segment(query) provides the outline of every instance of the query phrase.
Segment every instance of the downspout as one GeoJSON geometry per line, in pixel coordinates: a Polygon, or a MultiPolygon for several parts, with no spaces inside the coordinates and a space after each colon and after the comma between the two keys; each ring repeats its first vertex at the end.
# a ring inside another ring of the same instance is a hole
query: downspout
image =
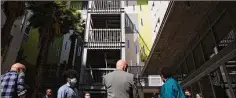
{"type": "MultiPolygon", "coordinates": [[[[104,57],[105,55],[105,62],[106,68],[108,68],[107,61],[107,53],[105,53],[104,57]]],[[[108,72],[109,71],[105,71],[106,75],[108,72]]]]}
{"type": "Polygon", "coordinates": [[[74,45],[75,43],[73,56],[72,65],[73,70],[75,67],[75,63],[76,51],[77,43],[78,39],[76,38],[75,42],[74,45]]]}
{"type": "Polygon", "coordinates": [[[153,45],[149,55],[146,62],[145,63],[145,64],[142,70],[140,75],[143,76],[144,72],[146,68],[149,63],[150,60],[152,56],[156,45],[159,40],[160,36],[165,25],[170,13],[172,12],[172,7],[174,6],[175,2],[176,1],[170,1],[169,5],[168,6],[167,10],[165,14],[162,22],[159,30],[153,45]]]}

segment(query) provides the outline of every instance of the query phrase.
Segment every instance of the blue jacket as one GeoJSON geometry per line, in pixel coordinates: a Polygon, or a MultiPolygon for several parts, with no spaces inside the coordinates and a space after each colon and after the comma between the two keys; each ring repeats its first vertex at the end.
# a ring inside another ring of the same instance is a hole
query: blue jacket
{"type": "Polygon", "coordinates": [[[182,88],[176,80],[171,77],[172,78],[168,78],[165,82],[161,88],[160,97],[161,98],[185,98],[185,96],[183,92],[183,89],[182,88]]]}

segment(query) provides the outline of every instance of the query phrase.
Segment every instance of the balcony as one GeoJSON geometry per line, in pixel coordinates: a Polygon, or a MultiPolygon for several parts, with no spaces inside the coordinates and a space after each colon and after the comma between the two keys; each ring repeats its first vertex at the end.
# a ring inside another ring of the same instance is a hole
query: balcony
{"type": "Polygon", "coordinates": [[[97,48],[104,49],[119,48],[121,45],[121,29],[92,29],[89,31],[88,38],[88,43],[87,41],[86,46],[89,48],[93,48],[93,49],[97,48]]]}
{"type": "Polygon", "coordinates": [[[121,1],[119,0],[114,0],[110,1],[106,0],[101,0],[97,1],[91,1],[90,5],[91,4],[90,12],[93,13],[117,13],[117,14],[121,12],[121,1]]]}
{"type": "Polygon", "coordinates": [[[109,28],[116,29],[121,28],[121,15],[119,14],[92,14],[91,17],[91,24],[93,29],[100,29],[109,28]]]}

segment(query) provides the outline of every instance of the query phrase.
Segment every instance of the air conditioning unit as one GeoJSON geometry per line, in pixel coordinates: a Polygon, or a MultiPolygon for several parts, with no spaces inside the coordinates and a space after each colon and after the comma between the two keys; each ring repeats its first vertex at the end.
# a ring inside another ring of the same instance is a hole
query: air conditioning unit
{"type": "Polygon", "coordinates": [[[148,78],[148,83],[149,85],[147,86],[162,86],[163,84],[163,82],[160,75],[149,75],[148,78]]]}

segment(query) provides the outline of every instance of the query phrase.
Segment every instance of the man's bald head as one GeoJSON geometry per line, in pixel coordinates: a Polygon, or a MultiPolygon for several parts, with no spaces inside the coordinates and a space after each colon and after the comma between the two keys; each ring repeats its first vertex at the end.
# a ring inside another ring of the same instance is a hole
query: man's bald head
{"type": "Polygon", "coordinates": [[[23,64],[19,63],[16,63],[11,66],[11,70],[15,71],[24,70],[25,70],[25,66],[23,64]]]}
{"type": "Polygon", "coordinates": [[[127,66],[127,62],[124,60],[119,60],[118,62],[117,60],[116,67],[118,69],[125,70],[127,66]]]}
{"type": "Polygon", "coordinates": [[[46,91],[46,95],[49,96],[53,95],[52,94],[52,90],[51,89],[47,89],[46,91]]]}

